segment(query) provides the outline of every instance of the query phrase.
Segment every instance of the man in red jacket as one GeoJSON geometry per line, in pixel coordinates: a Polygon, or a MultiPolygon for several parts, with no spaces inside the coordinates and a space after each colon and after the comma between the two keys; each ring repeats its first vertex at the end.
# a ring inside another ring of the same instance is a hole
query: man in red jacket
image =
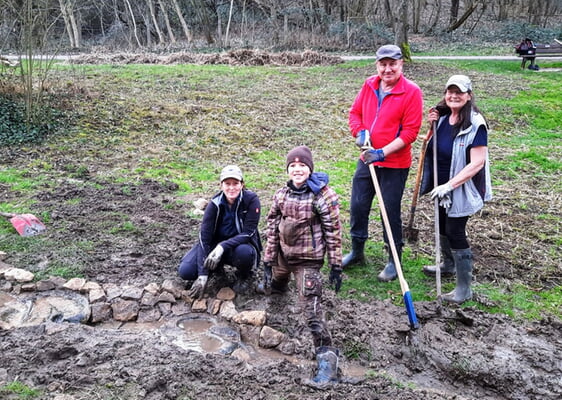
{"type": "MultiPolygon", "coordinates": [[[[411,145],[416,139],[422,123],[423,113],[423,99],[421,89],[413,82],[404,77],[402,53],[399,47],[394,45],[383,45],[376,51],[376,61],[377,75],[367,78],[352,105],[349,115],[349,125],[352,135],[356,140],[356,145],[360,147],[372,146],[373,149],[363,152],[358,161],[352,184],[351,205],[351,223],[352,251],[343,258],[343,267],[364,262],[364,244],[368,236],[368,227],[369,215],[375,192],[368,165],[374,163],[375,169],[384,201],[397,251],[401,258],[403,244],[402,236],[401,203],[407,177],[412,162],[411,145]]],[[[389,248],[388,238],[383,226],[383,238],[389,254],[388,262],[378,277],[379,281],[387,282],[397,278],[396,266],[389,248]]]]}

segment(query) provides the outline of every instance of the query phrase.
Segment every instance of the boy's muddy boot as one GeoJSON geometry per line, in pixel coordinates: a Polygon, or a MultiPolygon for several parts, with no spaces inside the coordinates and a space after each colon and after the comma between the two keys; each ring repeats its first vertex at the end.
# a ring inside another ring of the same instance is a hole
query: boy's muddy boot
{"type": "Polygon", "coordinates": [[[271,283],[271,293],[278,294],[282,294],[288,291],[288,282],[280,282],[274,279],[273,279],[271,283]]]}
{"type": "MultiPolygon", "coordinates": [[[[389,253],[388,263],[385,266],[383,270],[377,277],[379,281],[384,282],[389,282],[393,280],[397,279],[397,272],[395,262],[392,253],[391,249],[387,246],[386,246],[389,253]]],[[[399,260],[401,263],[402,246],[397,246],[396,248],[398,255],[399,260]]]]}
{"type": "Polygon", "coordinates": [[[320,389],[326,388],[328,386],[337,383],[338,379],[338,349],[328,346],[320,346],[316,352],[316,357],[318,365],[317,375],[314,378],[305,380],[305,384],[320,389]]]}
{"type": "MultiPolygon", "coordinates": [[[[440,235],[441,253],[443,261],[440,265],[440,273],[442,277],[451,277],[455,275],[456,271],[455,264],[452,252],[448,238],[444,235],[440,235]]],[[[428,276],[434,277],[436,273],[436,265],[423,266],[423,273],[428,276]]]]}
{"type": "Polygon", "coordinates": [[[473,265],[473,256],[470,248],[466,249],[458,250],[452,250],[456,268],[456,286],[453,291],[442,296],[442,300],[445,301],[460,304],[472,298],[471,286],[473,265]]]}
{"type": "Polygon", "coordinates": [[[354,238],[352,238],[352,248],[351,252],[344,256],[342,263],[342,268],[345,268],[349,266],[357,264],[361,264],[365,262],[364,251],[365,240],[354,238]]]}

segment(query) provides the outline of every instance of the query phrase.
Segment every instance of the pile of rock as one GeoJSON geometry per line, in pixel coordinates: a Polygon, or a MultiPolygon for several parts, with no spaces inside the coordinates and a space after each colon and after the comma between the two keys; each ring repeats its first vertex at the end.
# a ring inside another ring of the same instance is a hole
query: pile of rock
{"type": "Polygon", "coordinates": [[[110,321],[146,323],[158,322],[194,313],[206,313],[237,324],[243,339],[265,348],[277,348],[286,354],[294,354],[296,344],[284,334],[266,325],[267,315],[264,310],[237,311],[234,301],[236,294],[232,289],[225,287],[219,290],[216,296],[202,299],[192,299],[181,280],[164,280],[161,284],[151,283],[142,288],[130,286],[121,287],[115,284],[100,284],[80,278],[64,279],[57,276],[34,282],[34,274],[28,271],[12,267],[0,260],[0,329],[12,329],[25,326],[37,325],[46,321],[63,322],[73,322],[93,325],[110,321]]]}

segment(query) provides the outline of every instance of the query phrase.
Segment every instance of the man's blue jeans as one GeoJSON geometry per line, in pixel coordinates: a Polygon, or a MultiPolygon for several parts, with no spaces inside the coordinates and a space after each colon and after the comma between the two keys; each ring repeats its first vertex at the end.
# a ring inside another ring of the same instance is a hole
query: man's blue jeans
{"type": "MultiPolygon", "coordinates": [[[[359,160],[355,172],[352,183],[352,189],[350,209],[350,220],[351,228],[350,233],[352,238],[361,242],[365,242],[368,237],[368,230],[369,216],[373,201],[376,194],[369,167],[359,160]]],[[[375,166],[375,170],[391,228],[394,241],[397,248],[401,248],[403,244],[402,233],[401,204],[405,186],[409,171],[409,168],[385,168],[375,166]]],[[[385,244],[389,243],[386,231],[383,223],[383,237],[385,244]]]]}

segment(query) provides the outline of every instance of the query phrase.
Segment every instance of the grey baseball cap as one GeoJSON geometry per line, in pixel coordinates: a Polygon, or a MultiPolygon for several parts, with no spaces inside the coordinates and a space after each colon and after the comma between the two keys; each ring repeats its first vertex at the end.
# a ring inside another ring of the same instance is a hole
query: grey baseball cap
{"type": "Polygon", "coordinates": [[[396,59],[394,60],[402,59],[402,54],[401,50],[398,46],[394,45],[383,45],[377,50],[376,55],[376,61],[378,61],[382,59],[387,58],[396,59]]]}
{"type": "Polygon", "coordinates": [[[243,176],[242,172],[238,166],[234,165],[228,165],[222,169],[220,176],[220,182],[222,182],[226,179],[232,178],[237,180],[239,181],[243,181],[243,176]]]}

